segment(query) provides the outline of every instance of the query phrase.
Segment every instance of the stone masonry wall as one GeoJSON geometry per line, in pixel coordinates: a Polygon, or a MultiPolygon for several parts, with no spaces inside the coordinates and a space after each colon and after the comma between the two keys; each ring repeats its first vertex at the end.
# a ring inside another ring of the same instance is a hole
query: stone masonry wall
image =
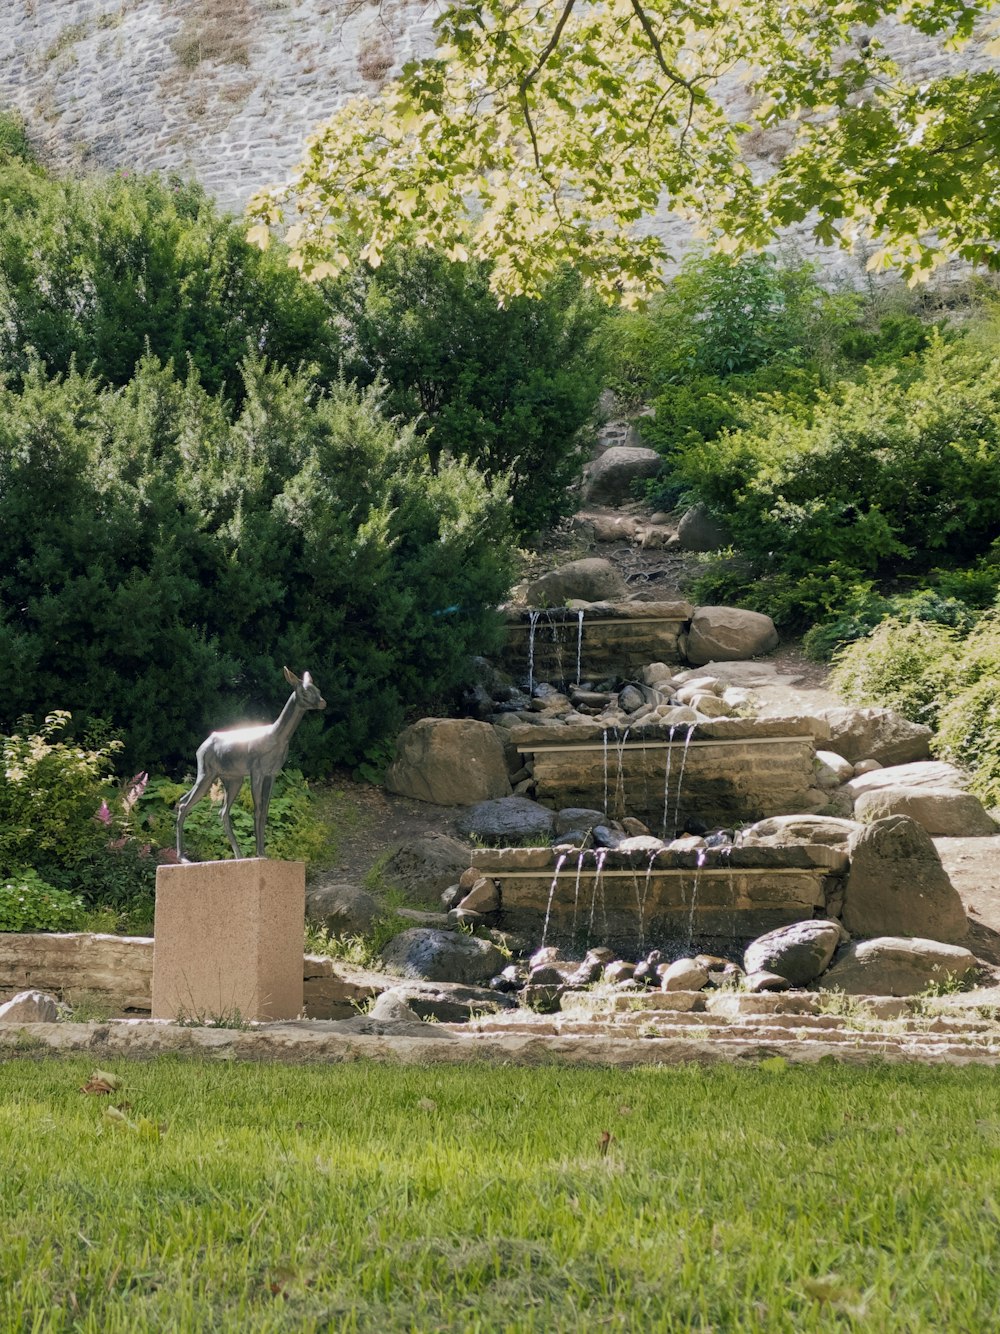
{"type": "MultiPolygon", "coordinates": [[[[307,134],[349,95],[372,91],[407,60],[430,50],[437,4],[424,0],[232,0],[6,0],[0,7],[0,107],[15,107],[25,116],[31,136],[47,159],[62,167],[174,172],[197,178],[224,207],[239,211],[255,189],[285,180],[300,157],[307,134]]],[[[909,68],[924,78],[989,62],[981,43],[944,57],[914,37],[888,36],[909,68]]],[[[780,132],[757,137],[751,146],[760,170],[766,172],[787,146],[780,132]]],[[[800,248],[831,268],[857,272],[857,263],[799,236],[800,248]]],[[[686,223],[665,216],[649,224],[678,252],[690,237],[686,223]]],[[[731,103],[739,114],[744,95],[734,86],[731,103]]]]}

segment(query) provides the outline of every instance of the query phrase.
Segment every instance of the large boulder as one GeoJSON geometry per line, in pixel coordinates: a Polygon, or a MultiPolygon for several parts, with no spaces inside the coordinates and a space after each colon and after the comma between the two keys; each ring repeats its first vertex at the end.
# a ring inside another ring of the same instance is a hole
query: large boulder
{"type": "Polygon", "coordinates": [[[860,821],[871,822],[892,815],[906,815],[922,826],[929,835],[945,837],[982,837],[994,835],[1000,831],[979,800],[971,793],[953,788],[910,787],[901,785],[879,787],[859,793],[854,801],[854,813],[860,821]]]}
{"type": "Polygon", "coordinates": [[[655,450],[639,446],[625,445],[610,447],[587,468],[583,491],[584,498],[590,503],[612,505],[633,499],[632,482],[655,478],[660,472],[662,460],[655,450]]]}
{"type": "Polygon", "coordinates": [[[841,918],[847,931],[855,937],[916,936],[948,942],[964,940],[969,928],[961,900],[943,866],[929,834],[908,816],[895,815],[862,827],[849,844],[850,866],[845,886],[841,918]]]}
{"type": "Polygon", "coordinates": [[[851,943],[842,950],[819,983],[820,990],[838,990],[851,995],[881,995],[906,996],[918,994],[934,984],[967,977],[976,967],[975,957],[967,948],[920,938],[881,937],[871,940],[851,943]]]}
{"type": "Polygon", "coordinates": [[[699,502],[687,510],[680,519],[677,530],[680,548],[692,552],[703,552],[714,551],[729,545],[730,538],[723,527],[712,515],[704,503],[699,502]]]}
{"type": "Polygon", "coordinates": [[[449,931],[430,928],[411,928],[393,938],[382,950],[382,960],[385,966],[405,977],[433,981],[476,983],[487,980],[498,973],[504,965],[504,957],[494,944],[460,931],[449,931]]]}
{"type": "Polygon", "coordinates": [[[832,920],[816,919],[804,921],[776,929],[759,937],[748,946],[744,955],[744,968],[748,974],[767,972],[777,974],[796,986],[806,986],[820,976],[828,967],[838,946],[848,938],[840,924],[832,920]]]}
{"type": "Polygon", "coordinates": [[[56,998],[41,991],[32,989],[20,992],[7,1002],[0,1005],[0,1023],[52,1023],[58,1019],[58,1008],[56,998]]]}
{"type": "Polygon", "coordinates": [[[457,832],[490,843],[523,843],[527,841],[549,843],[555,831],[555,816],[552,810],[524,797],[511,796],[496,800],[480,803],[460,816],[456,822],[457,832]]]}
{"type": "Polygon", "coordinates": [[[337,936],[363,935],[370,932],[379,911],[379,905],[373,896],[365,890],[352,884],[339,882],[328,882],[311,886],[306,893],[306,921],[322,928],[337,936]]]}
{"type": "Polygon", "coordinates": [[[696,667],[711,662],[736,661],[751,658],[771,651],[777,647],[779,639],[771,618],[761,613],[730,607],[706,606],[695,609],[687,635],[682,638],[682,650],[688,662],[696,667]]]}
{"type": "Polygon", "coordinates": [[[528,585],[525,595],[531,607],[561,607],[574,600],[585,602],[618,601],[625,597],[626,591],[624,580],[614,565],[606,559],[594,557],[570,562],[546,573],[528,585]]]}
{"type": "Polygon", "coordinates": [[[456,839],[444,834],[430,834],[404,844],[393,853],[383,868],[382,877],[385,883],[402,892],[410,902],[422,904],[436,904],[442,891],[458,882],[462,874],[470,865],[472,855],[470,847],[456,839]]]}
{"type": "Polygon", "coordinates": [[[859,831],[859,825],[852,820],[828,816],[804,814],[769,817],[743,829],[740,841],[742,845],[755,846],[787,847],[805,844],[817,844],[835,847],[844,847],[859,831]]]}
{"type": "Polygon", "coordinates": [[[855,800],[862,794],[889,788],[906,788],[912,790],[964,790],[967,782],[960,770],[947,762],[926,760],[881,767],[860,773],[845,784],[846,789],[855,800]]]}
{"type": "Polygon", "coordinates": [[[829,749],[853,763],[866,759],[874,759],[883,765],[896,765],[929,758],[930,727],[911,722],[890,709],[871,707],[844,707],[822,710],[821,715],[830,725],[829,749]]]}
{"type": "Polygon", "coordinates": [[[396,757],[387,770],[385,785],[390,792],[444,806],[468,806],[484,800],[510,795],[511,791],[503,745],[493,727],[487,723],[464,719],[423,719],[404,730],[396,741],[396,757]]]}

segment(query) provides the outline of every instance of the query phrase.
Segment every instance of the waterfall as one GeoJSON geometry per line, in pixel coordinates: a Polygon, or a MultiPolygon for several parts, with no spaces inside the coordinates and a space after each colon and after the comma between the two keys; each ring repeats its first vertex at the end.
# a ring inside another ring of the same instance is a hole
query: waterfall
{"type": "Polygon", "coordinates": [[[576,671],[575,682],[579,687],[581,676],[582,646],[584,615],[583,609],[579,609],[577,614],[578,618],[577,650],[576,661],[576,671]]]}
{"type": "Polygon", "coordinates": [[[675,832],[678,826],[682,785],[687,756],[692,737],[696,724],[693,723],[689,725],[685,739],[678,779],[676,798],[674,822],[675,832]]]}
{"type": "Polygon", "coordinates": [[[552,905],[560,871],[569,854],[565,852],[558,856],[553,877],[550,886],[543,928],[541,946],[545,947],[550,918],[552,905]]]}
{"type": "Polygon", "coordinates": [[[627,726],[624,732],[616,744],[616,780],[614,798],[614,818],[621,819],[625,813],[625,799],[623,765],[624,761],[624,751],[630,730],[627,726]]]}
{"type": "Polygon", "coordinates": [[[695,873],[691,893],[688,921],[687,946],[689,953],[693,947],[693,937],[695,910],[699,880],[702,868],[704,865],[707,853],[707,849],[701,848],[697,854],[695,873]]]}
{"type": "Polygon", "coordinates": [[[572,933],[575,940],[577,926],[577,920],[579,896],[583,865],[586,853],[586,849],[581,849],[579,854],[577,866],[574,890],[574,899],[572,929],[572,933]]]}
{"type": "Polygon", "coordinates": [[[595,873],[592,898],[588,928],[588,945],[589,945],[593,930],[598,891],[600,885],[604,864],[608,854],[608,849],[604,848],[595,849],[595,873]]]}
{"type": "Polygon", "coordinates": [[[664,788],[664,797],[662,831],[662,837],[667,838],[673,836],[668,834],[669,785],[672,759],[672,748],[676,729],[676,725],[672,725],[669,729],[666,751],[666,758],[664,788]]]}
{"type": "Polygon", "coordinates": [[[528,694],[531,695],[534,683],[533,677],[534,671],[534,656],[536,631],[541,612],[533,609],[529,614],[528,661],[528,694]]]}

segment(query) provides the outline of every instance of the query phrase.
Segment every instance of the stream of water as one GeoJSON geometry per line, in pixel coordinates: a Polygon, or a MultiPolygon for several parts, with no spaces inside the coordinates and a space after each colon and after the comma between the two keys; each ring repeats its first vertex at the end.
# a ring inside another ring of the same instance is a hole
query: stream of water
{"type": "Polygon", "coordinates": [[[560,872],[569,854],[565,852],[558,856],[553,877],[550,885],[541,941],[541,947],[545,948],[552,906],[560,872]]]}

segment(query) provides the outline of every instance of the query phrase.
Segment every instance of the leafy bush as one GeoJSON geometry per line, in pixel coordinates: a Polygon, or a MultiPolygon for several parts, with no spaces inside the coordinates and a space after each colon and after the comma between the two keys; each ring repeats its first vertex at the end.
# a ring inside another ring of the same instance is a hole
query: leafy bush
{"type": "Polygon", "coordinates": [[[949,344],[936,337],[921,358],[918,376],[901,378],[894,370],[868,371],[859,382],[820,396],[807,418],[764,409],[754,426],[679,450],[676,468],[687,484],[721,515],[750,564],[758,605],[770,595],[779,619],[792,623],[839,610],[838,598],[822,591],[825,584],[839,584],[838,596],[869,580],[925,572],[933,562],[965,563],[988,553],[1000,522],[1000,339],[988,346],[949,344]]]}
{"type": "Polygon", "coordinates": [[[145,352],[195,368],[206,390],[240,400],[244,392],[239,363],[250,351],[292,368],[311,362],[327,382],[337,377],[340,346],[331,313],[320,293],[289,268],[280,246],[265,253],[245,241],[243,222],[220,214],[198,185],[129,173],[80,181],[56,179],[27,159],[9,119],[0,122],[0,367],[20,377],[28,372],[33,349],[53,371],[67,372],[74,361],[111,385],[126,385],[145,352]]]}
{"type": "Polygon", "coordinates": [[[0,932],[72,931],[78,929],[84,920],[85,908],[80,897],[46,883],[31,869],[0,878],[0,932]]]}
{"type": "MultiPolygon", "coordinates": [[[[266,835],[267,854],[273,858],[313,863],[323,856],[329,844],[330,833],[314,812],[308,786],[301,771],[286,768],[276,779],[270,802],[266,835]]],[[[178,783],[164,777],[151,779],[137,803],[136,814],[138,831],[150,839],[154,846],[170,849],[175,847],[175,820],[177,803],[190,787],[190,782],[178,783]]],[[[219,784],[193,808],[185,821],[184,836],[186,854],[195,861],[221,860],[233,857],[219,818],[224,794],[219,784]]],[[[234,832],[245,855],[252,855],[255,846],[252,801],[249,783],[245,783],[230,815],[234,832]]]]}
{"type": "Polygon", "coordinates": [[[17,870],[31,866],[58,885],[75,887],[80,869],[106,846],[108,833],[97,814],[113,793],[111,781],[112,749],[95,750],[62,738],[71,717],[63,711],[49,714],[37,732],[23,728],[2,738],[0,745],[0,873],[8,876],[17,870]]]}
{"type": "Polygon", "coordinates": [[[565,512],[571,503],[566,490],[579,477],[584,460],[580,437],[591,418],[603,381],[597,336],[606,312],[573,275],[567,272],[537,300],[518,297],[502,308],[489,288],[489,269],[482,262],[454,263],[427,249],[392,251],[376,271],[359,271],[356,282],[338,285],[331,294],[343,313],[347,374],[366,384],[385,379],[387,412],[417,421],[434,463],[449,455],[472,462],[489,479],[509,478],[513,523],[519,534],[532,534],[565,512]]]}
{"type": "MultiPolygon", "coordinates": [[[[972,776],[971,789],[988,806],[1000,806],[1000,675],[982,676],[959,692],[941,709],[938,722],[939,730],[933,747],[937,755],[969,770],[972,776]]],[[[1000,671],[1000,651],[994,657],[994,668],[1000,671]]]]}
{"type": "Polygon", "coordinates": [[[81,721],[111,718],[126,740],[122,754],[130,769],[187,768],[207,731],[239,721],[274,719],[286,696],[280,665],[311,671],[330,705],[324,717],[309,716],[295,737],[295,751],[307,773],[354,761],[401,726],[406,708],[422,709],[463,680],[472,654],[488,651],[502,630],[494,609],[509,588],[512,556],[505,491],[467,463],[443,458],[435,469],[420,437],[385,420],[377,387],[360,394],[340,382],[324,393],[305,372],[291,374],[254,359],[244,363],[245,400],[238,411],[206,393],[194,375],[182,381],[152,357],[143,359],[128,387],[113,392],[74,371],[60,380],[34,366],[20,392],[0,386],[0,652],[9,672],[0,703],[0,728],[59,704],[81,721]]]}
{"type": "Polygon", "coordinates": [[[917,620],[905,621],[890,617],[881,623],[868,637],[852,643],[837,655],[830,682],[847,700],[864,705],[875,704],[892,708],[914,721],[934,725],[955,681],[958,640],[953,628],[917,620]]]}

